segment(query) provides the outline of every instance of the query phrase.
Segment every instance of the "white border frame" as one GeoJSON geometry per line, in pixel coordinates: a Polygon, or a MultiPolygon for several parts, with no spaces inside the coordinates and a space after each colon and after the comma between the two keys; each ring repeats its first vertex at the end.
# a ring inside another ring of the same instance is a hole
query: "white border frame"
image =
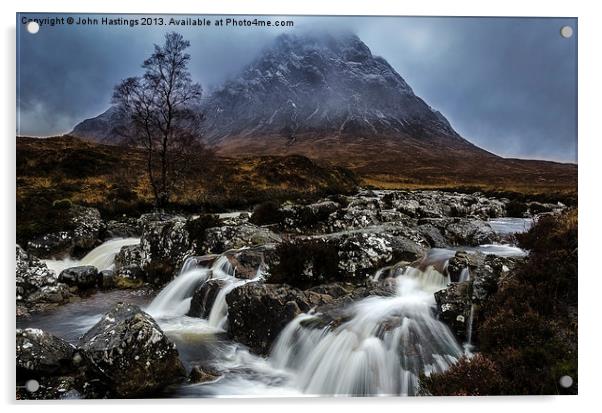
{"type": "Polygon", "coordinates": [[[168,405],[177,405],[181,409],[210,409],[257,412],[269,410],[299,412],[316,409],[340,409],[363,412],[370,406],[380,409],[427,409],[464,413],[469,409],[508,413],[508,409],[544,409],[548,412],[562,412],[599,409],[600,391],[599,355],[602,342],[599,313],[601,272],[597,249],[601,232],[599,216],[601,201],[598,179],[602,162],[600,124],[602,66],[601,61],[602,15],[595,1],[572,2],[552,0],[537,2],[521,0],[490,1],[458,0],[451,1],[421,0],[410,2],[387,0],[299,0],[295,1],[255,0],[208,1],[204,0],[171,0],[163,2],[110,0],[99,1],[37,0],[0,2],[3,34],[2,51],[2,78],[4,95],[0,102],[0,112],[4,133],[1,150],[3,160],[1,169],[4,195],[1,205],[4,221],[0,249],[2,256],[2,276],[4,299],[2,323],[4,335],[1,341],[0,354],[4,358],[1,387],[2,400],[9,410],[22,409],[37,411],[62,412],[73,409],[104,413],[108,409],[140,405],[150,412],[164,412],[168,405]],[[23,12],[174,13],[186,14],[369,15],[506,16],[579,17],[579,131],[578,144],[580,205],[579,256],[580,280],[579,287],[580,321],[579,350],[579,397],[400,398],[235,399],[150,400],[128,401],[14,402],[14,260],[15,214],[15,12],[23,12]]]}

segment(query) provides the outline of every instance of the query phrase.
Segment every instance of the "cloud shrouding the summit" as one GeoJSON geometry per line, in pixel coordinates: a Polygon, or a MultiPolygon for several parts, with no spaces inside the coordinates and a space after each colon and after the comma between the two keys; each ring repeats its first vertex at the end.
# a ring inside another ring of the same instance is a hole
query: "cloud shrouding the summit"
{"type": "MultiPolygon", "coordinates": [[[[293,17],[295,28],[178,28],[191,43],[191,70],[193,77],[208,91],[234,76],[279,34],[288,31],[342,30],[355,32],[370,48],[374,54],[385,58],[427,103],[444,114],[459,133],[472,142],[501,156],[548,159],[572,162],[577,161],[576,54],[576,36],[566,40],[559,35],[560,27],[569,23],[576,31],[576,20],[570,19],[360,17],[293,17]]],[[[42,27],[38,35],[28,35],[23,25],[18,24],[18,133],[23,135],[46,136],[67,133],[81,120],[101,114],[109,106],[113,86],[125,77],[141,74],[140,64],[152,51],[153,43],[161,43],[164,33],[174,28],[141,27],[69,26],[42,27]]],[[[29,13],[27,17],[45,17],[29,13]]]]}

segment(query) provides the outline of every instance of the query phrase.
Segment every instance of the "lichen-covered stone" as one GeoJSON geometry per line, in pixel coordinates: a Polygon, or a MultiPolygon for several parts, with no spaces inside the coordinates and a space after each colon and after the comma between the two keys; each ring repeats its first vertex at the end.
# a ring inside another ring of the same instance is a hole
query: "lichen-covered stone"
{"type": "Polygon", "coordinates": [[[245,247],[249,247],[281,242],[281,237],[269,229],[257,226],[250,223],[245,223],[235,226],[223,226],[206,229],[205,238],[201,249],[207,253],[218,254],[231,249],[239,249],[245,247]]]}
{"type": "Polygon", "coordinates": [[[100,212],[94,208],[72,205],[69,210],[69,225],[72,229],[63,230],[41,236],[27,243],[27,251],[32,254],[40,258],[45,258],[71,256],[82,256],[87,252],[95,247],[100,241],[100,237],[105,228],[105,224],[101,217],[100,212]]]}
{"type": "Polygon", "coordinates": [[[23,306],[30,309],[40,309],[48,305],[55,305],[69,301],[72,295],[67,285],[58,281],[56,276],[53,271],[47,268],[46,264],[26,252],[20,247],[16,245],[16,296],[17,306],[23,306]]]}
{"type": "Polygon", "coordinates": [[[95,370],[105,379],[111,390],[117,397],[130,398],[152,394],[164,387],[179,380],[186,374],[175,346],[166,336],[155,321],[147,314],[140,310],[137,306],[119,303],[103,316],[101,320],[81,338],[79,346],[95,370]]]}
{"type": "Polygon", "coordinates": [[[148,214],[141,217],[142,234],[140,242],[140,250],[141,268],[150,282],[157,284],[164,284],[172,279],[180,268],[186,257],[192,255],[194,250],[186,226],[186,220],[181,217],[174,217],[161,214],[148,214]]]}
{"type": "Polygon", "coordinates": [[[76,348],[72,345],[61,339],[39,329],[27,328],[27,329],[16,329],[16,353],[17,379],[37,378],[48,376],[53,376],[71,373],[81,361],[81,357],[76,358],[76,348]]]}

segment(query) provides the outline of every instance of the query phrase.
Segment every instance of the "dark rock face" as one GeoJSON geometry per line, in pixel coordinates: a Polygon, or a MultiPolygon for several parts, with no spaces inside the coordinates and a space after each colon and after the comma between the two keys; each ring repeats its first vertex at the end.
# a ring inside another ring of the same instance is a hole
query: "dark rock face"
{"type": "Polygon", "coordinates": [[[62,282],[70,286],[76,287],[83,290],[93,288],[98,286],[102,286],[102,277],[95,266],[80,266],[66,269],[61,272],[58,278],[59,282],[62,282]]]}
{"type": "Polygon", "coordinates": [[[499,240],[499,237],[487,222],[476,218],[427,218],[419,221],[420,229],[431,240],[431,244],[441,247],[442,240],[445,240],[445,245],[458,246],[475,246],[493,243],[499,240]]]}
{"type": "Polygon", "coordinates": [[[188,231],[186,229],[186,220],[181,217],[173,217],[162,214],[146,214],[141,217],[142,234],[140,244],[140,252],[141,266],[149,281],[156,284],[163,284],[171,280],[187,256],[192,255],[193,251],[188,231]]]}
{"type": "Polygon", "coordinates": [[[256,247],[252,247],[239,250],[228,251],[224,254],[228,259],[234,271],[235,278],[248,279],[254,279],[257,275],[258,271],[269,271],[277,261],[276,248],[274,244],[267,244],[256,247]]]}
{"type": "Polygon", "coordinates": [[[189,379],[191,383],[199,383],[210,382],[215,380],[221,376],[216,370],[210,367],[204,366],[200,366],[196,365],[198,366],[193,366],[189,375],[189,379]]]}
{"type": "Polygon", "coordinates": [[[327,314],[328,322],[336,318],[334,309],[343,307],[358,299],[371,295],[391,295],[392,290],[375,285],[360,287],[347,283],[332,283],[314,287],[306,290],[302,290],[285,285],[275,284],[247,283],[231,291],[226,297],[228,308],[229,334],[232,339],[246,345],[257,354],[268,354],[272,344],[284,327],[298,315],[314,308],[318,311],[327,314]]]}
{"type": "Polygon", "coordinates": [[[68,224],[74,229],[47,234],[31,241],[27,245],[27,251],[39,258],[45,258],[71,256],[82,256],[98,244],[101,233],[105,228],[105,225],[101,218],[100,213],[98,209],[74,205],[69,208],[70,223],[68,224]]]}
{"type": "MultiPolygon", "coordinates": [[[[76,357],[76,347],[57,337],[38,329],[27,328],[29,329],[17,329],[16,334],[16,352],[17,378],[21,379],[34,378],[38,378],[48,376],[54,376],[71,373],[76,367],[78,363],[78,357],[76,357]]],[[[81,363],[81,356],[79,360],[81,363]]]]}
{"type": "MultiPolygon", "coordinates": [[[[269,284],[247,283],[231,291],[226,297],[228,308],[229,334],[232,339],[246,345],[257,354],[267,354],[274,340],[287,323],[300,313],[308,311],[312,306],[307,297],[301,290],[279,285],[269,284]]],[[[324,304],[316,294],[317,304],[324,304]]]]}
{"type": "Polygon", "coordinates": [[[53,272],[47,268],[46,264],[26,252],[20,247],[16,245],[16,293],[17,309],[22,308],[21,312],[27,311],[24,307],[31,309],[43,308],[49,305],[55,305],[69,301],[72,296],[67,285],[58,281],[53,272]]]}
{"type": "Polygon", "coordinates": [[[512,258],[500,257],[493,255],[489,255],[484,258],[483,263],[473,270],[474,277],[473,277],[472,300],[476,303],[481,303],[493,295],[498,289],[499,283],[503,281],[504,277],[509,276],[512,270],[523,259],[519,258],[512,258]]]}
{"type": "Polygon", "coordinates": [[[487,301],[497,291],[500,284],[505,278],[509,276],[516,265],[524,259],[520,258],[509,258],[492,255],[486,255],[479,253],[468,254],[460,250],[449,262],[447,269],[452,283],[446,288],[435,293],[439,316],[450,328],[459,340],[466,340],[470,322],[477,324],[471,327],[476,330],[478,326],[478,312],[481,305],[487,301]],[[457,282],[463,269],[468,269],[470,273],[470,280],[457,282]],[[471,312],[473,312],[473,320],[471,320],[471,312]]]}
{"type": "Polygon", "coordinates": [[[210,279],[201,285],[194,293],[190,305],[190,309],[187,315],[193,317],[208,318],[216,298],[222,288],[226,285],[225,281],[217,279],[210,279]]]}
{"type": "Polygon", "coordinates": [[[122,238],[139,237],[141,232],[139,225],[139,221],[134,219],[130,219],[123,221],[117,221],[111,220],[106,223],[105,239],[118,238],[122,238]]]}
{"type": "Polygon", "coordinates": [[[463,282],[461,283],[453,283],[447,288],[435,293],[435,297],[437,304],[441,320],[447,324],[458,339],[464,341],[467,337],[467,331],[470,315],[472,303],[471,298],[471,282],[463,282]]]}
{"type": "Polygon", "coordinates": [[[206,229],[205,238],[201,249],[207,253],[218,254],[231,249],[236,249],[244,247],[258,246],[273,243],[281,242],[281,237],[268,228],[260,227],[250,223],[243,223],[239,225],[228,225],[206,229]]]}
{"type": "Polygon", "coordinates": [[[75,128],[69,133],[71,135],[93,140],[103,143],[118,143],[121,139],[114,129],[125,121],[121,112],[115,107],[108,108],[108,110],[94,118],[86,119],[75,126],[75,128]]]}
{"type": "Polygon", "coordinates": [[[104,270],[100,272],[101,286],[104,289],[111,289],[115,287],[116,285],[115,272],[112,270],[104,270]]]}
{"type": "Polygon", "coordinates": [[[147,395],[179,380],[186,374],[175,347],[152,318],[136,306],[119,303],[81,338],[79,346],[95,370],[107,383],[112,392],[118,397],[129,398],[147,395]]]}

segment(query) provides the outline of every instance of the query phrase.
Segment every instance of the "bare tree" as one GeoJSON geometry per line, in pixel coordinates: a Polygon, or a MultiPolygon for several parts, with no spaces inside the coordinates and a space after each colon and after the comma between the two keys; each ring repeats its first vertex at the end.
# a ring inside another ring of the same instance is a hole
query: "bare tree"
{"type": "Polygon", "coordinates": [[[145,71],[143,77],[132,77],[124,80],[115,87],[112,101],[119,109],[125,121],[124,125],[117,132],[124,137],[125,142],[145,149],[147,160],[147,171],[157,207],[162,208],[168,203],[175,183],[180,171],[188,165],[183,162],[187,153],[204,151],[200,142],[200,124],[202,117],[199,110],[202,93],[201,85],[192,81],[188,66],[190,55],[184,51],[191,45],[180,34],[173,32],[165,35],[165,43],[161,46],[155,45],[153,54],[141,65],[145,71]]]}

